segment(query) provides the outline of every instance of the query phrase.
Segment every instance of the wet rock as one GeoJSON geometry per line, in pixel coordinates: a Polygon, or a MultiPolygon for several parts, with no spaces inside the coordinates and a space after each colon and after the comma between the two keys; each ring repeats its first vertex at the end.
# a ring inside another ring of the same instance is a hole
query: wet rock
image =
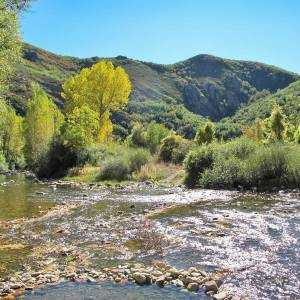
{"type": "Polygon", "coordinates": [[[32,286],[25,286],[25,290],[30,291],[31,291],[35,288],[32,286]]]}
{"type": "Polygon", "coordinates": [[[227,296],[227,294],[224,290],[223,292],[221,292],[217,294],[216,293],[213,297],[214,300],[225,300],[227,296]]]}
{"type": "Polygon", "coordinates": [[[219,292],[218,291],[218,287],[215,281],[214,280],[211,280],[206,282],[205,281],[204,285],[206,292],[210,292],[211,291],[215,293],[219,292]]]}
{"type": "Polygon", "coordinates": [[[194,282],[190,283],[189,283],[187,287],[188,291],[193,292],[197,292],[199,289],[199,284],[194,282]]]}
{"type": "Polygon", "coordinates": [[[90,283],[92,283],[96,281],[95,279],[91,277],[87,277],[86,281],[90,283]]]}
{"type": "Polygon", "coordinates": [[[178,287],[183,287],[184,285],[184,283],[179,279],[177,279],[173,281],[173,284],[178,287]]]}
{"type": "Polygon", "coordinates": [[[14,290],[22,288],[24,285],[21,283],[14,283],[10,285],[10,289],[13,289],[14,290]]]}
{"type": "Polygon", "coordinates": [[[156,279],[156,285],[158,285],[160,287],[164,287],[165,283],[165,278],[166,277],[162,276],[156,279]]]}
{"type": "Polygon", "coordinates": [[[119,283],[123,280],[119,277],[117,277],[113,280],[117,283],[119,283]]]}
{"type": "Polygon", "coordinates": [[[146,276],[140,273],[134,273],[133,276],[133,278],[137,284],[141,285],[145,285],[147,281],[147,280],[146,276]]]}

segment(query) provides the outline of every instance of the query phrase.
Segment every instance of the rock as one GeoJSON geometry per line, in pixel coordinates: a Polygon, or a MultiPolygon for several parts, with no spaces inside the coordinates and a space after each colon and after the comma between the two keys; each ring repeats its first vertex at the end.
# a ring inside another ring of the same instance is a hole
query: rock
{"type": "Polygon", "coordinates": [[[197,272],[195,272],[191,273],[191,276],[194,277],[198,277],[203,276],[201,274],[197,272]]]}
{"type": "Polygon", "coordinates": [[[147,280],[146,276],[140,273],[134,273],[133,275],[133,279],[135,280],[137,284],[142,285],[146,284],[147,280]]]}
{"type": "Polygon", "coordinates": [[[183,287],[184,285],[184,283],[179,279],[177,279],[173,281],[173,284],[178,287],[183,287]]]}
{"type": "Polygon", "coordinates": [[[25,286],[25,290],[30,291],[34,289],[34,287],[32,286],[25,286]]]}
{"type": "Polygon", "coordinates": [[[95,279],[91,277],[87,277],[86,281],[90,283],[92,283],[96,281],[95,279]]]}
{"type": "Polygon", "coordinates": [[[172,268],[168,270],[170,271],[169,272],[173,278],[176,278],[174,279],[178,278],[179,274],[180,276],[180,272],[175,268],[172,268]]]}
{"type": "Polygon", "coordinates": [[[212,292],[217,293],[218,291],[218,287],[215,281],[213,280],[209,280],[211,281],[208,281],[204,283],[204,288],[205,286],[206,292],[214,291],[212,292]]]}
{"type": "Polygon", "coordinates": [[[131,205],[130,206],[131,209],[135,208],[135,205],[133,204],[131,205]]]}
{"type": "Polygon", "coordinates": [[[119,277],[117,277],[113,280],[117,283],[119,283],[123,280],[119,277]]]}
{"type": "Polygon", "coordinates": [[[216,283],[219,288],[223,283],[223,277],[221,276],[215,276],[213,279],[216,283]]]}
{"type": "Polygon", "coordinates": [[[43,192],[38,192],[38,191],[34,194],[39,195],[45,195],[47,193],[43,192]]]}
{"type": "Polygon", "coordinates": [[[228,294],[224,291],[222,292],[221,292],[217,294],[216,293],[213,297],[213,299],[218,300],[222,300],[226,299],[227,295],[228,294]]]}
{"type": "Polygon", "coordinates": [[[14,283],[10,285],[10,289],[13,289],[14,290],[22,288],[24,285],[21,283],[14,283]]]}
{"type": "Polygon", "coordinates": [[[153,276],[158,277],[162,276],[164,274],[162,272],[158,270],[154,270],[152,273],[153,276]]]}
{"type": "Polygon", "coordinates": [[[197,292],[199,289],[199,284],[194,282],[190,283],[189,283],[187,287],[187,290],[191,292],[197,292]]]}
{"type": "Polygon", "coordinates": [[[165,283],[165,278],[166,277],[162,276],[156,279],[156,285],[158,285],[160,287],[164,287],[165,283]]]}

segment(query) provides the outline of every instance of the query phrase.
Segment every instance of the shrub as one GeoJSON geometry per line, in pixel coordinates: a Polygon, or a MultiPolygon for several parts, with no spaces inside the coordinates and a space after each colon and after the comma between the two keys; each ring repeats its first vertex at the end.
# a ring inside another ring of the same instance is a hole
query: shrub
{"type": "Polygon", "coordinates": [[[257,143],[247,138],[243,137],[232,140],[232,141],[222,144],[215,144],[214,146],[218,148],[218,151],[215,152],[218,153],[218,154],[227,158],[234,157],[241,159],[245,159],[246,158],[257,149],[260,145],[257,143]]]}
{"type": "Polygon", "coordinates": [[[0,152],[0,172],[4,172],[8,170],[8,166],[7,164],[4,156],[3,153],[0,152]]]}
{"type": "Polygon", "coordinates": [[[195,186],[198,182],[202,173],[205,169],[210,168],[212,167],[214,154],[213,152],[213,148],[210,146],[203,146],[195,150],[190,151],[184,161],[184,166],[186,171],[185,182],[188,186],[195,186]]]}
{"type": "Polygon", "coordinates": [[[128,138],[128,144],[133,147],[142,147],[147,148],[149,149],[151,153],[155,153],[157,151],[160,144],[163,138],[164,138],[168,135],[170,131],[164,125],[156,123],[154,121],[150,123],[145,125],[138,123],[134,126],[131,134],[128,138]]]}
{"type": "Polygon", "coordinates": [[[246,185],[251,186],[257,185],[258,186],[264,185],[268,182],[276,184],[284,183],[285,178],[287,174],[288,163],[286,149],[281,145],[276,144],[274,145],[269,145],[261,147],[247,159],[243,173],[244,180],[246,185]]]}
{"type": "Polygon", "coordinates": [[[105,161],[103,165],[100,173],[98,177],[96,178],[99,180],[117,180],[119,181],[127,179],[130,173],[130,165],[129,161],[127,157],[123,156],[124,157],[114,158],[110,158],[109,160],[105,161]]]}
{"type": "Polygon", "coordinates": [[[144,149],[134,149],[123,147],[122,153],[119,151],[117,156],[113,155],[107,158],[101,166],[101,170],[98,179],[101,180],[116,180],[121,181],[129,178],[132,173],[140,170],[142,166],[146,164],[150,160],[150,155],[148,151],[144,149]]]}
{"type": "Polygon", "coordinates": [[[213,188],[215,187],[222,188],[231,188],[235,187],[239,184],[241,179],[240,174],[242,168],[242,164],[241,160],[233,157],[226,159],[222,157],[215,161],[211,169],[206,169],[203,173],[199,180],[200,187],[201,186],[213,188]]]}
{"type": "Polygon", "coordinates": [[[140,170],[142,166],[149,162],[150,156],[149,152],[147,150],[143,149],[132,149],[134,150],[130,150],[128,154],[129,158],[130,166],[130,173],[140,170]]]}
{"type": "Polygon", "coordinates": [[[201,127],[200,126],[196,134],[195,139],[198,145],[207,144],[211,143],[214,139],[215,135],[215,130],[214,125],[210,122],[208,122],[201,127]]]}
{"type": "Polygon", "coordinates": [[[159,154],[159,158],[161,161],[168,162],[172,162],[176,164],[182,163],[186,155],[190,149],[192,145],[193,144],[189,141],[178,135],[172,134],[163,139],[160,147],[159,154]]]}

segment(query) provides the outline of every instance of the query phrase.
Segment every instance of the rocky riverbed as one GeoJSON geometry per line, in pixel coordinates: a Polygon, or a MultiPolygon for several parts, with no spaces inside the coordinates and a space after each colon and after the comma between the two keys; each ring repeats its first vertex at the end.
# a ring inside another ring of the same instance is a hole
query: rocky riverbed
{"type": "MultiPolygon", "coordinates": [[[[188,300],[192,294],[203,299],[209,298],[222,299],[296,299],[299,295],[299,260],[298,256],[300,219],[299,190],[267,194],[245,193],[230,191],[186,190],[182,187],[164,187],[150,182],[111,186],[107,185],[68,183],[64,182],[36,183],[23,179],[4,178],[0,188],[0,254],[0,287],[1,297],[10,297],[23,294],[29,299],[36,289],[44,291],[43,298],[56,290],[55,299],[64,299],[64,293],[70,293],[67,282],[74,282],[86,288],[86,284],[91,284],[87,293],[93,294],[99,282],[111,282],[117,286],[105,287],[126,292],[134,282],[143,287],[154,286],[159,289],[154,292],[163,296],[163,291],[190,291],[174,297],[188,300]],[[55,286],[50,290],[46,289],[48,285],[55,286]]],[[[145,288],[143,297],[151,299],[150,290],[145,288]]]]}

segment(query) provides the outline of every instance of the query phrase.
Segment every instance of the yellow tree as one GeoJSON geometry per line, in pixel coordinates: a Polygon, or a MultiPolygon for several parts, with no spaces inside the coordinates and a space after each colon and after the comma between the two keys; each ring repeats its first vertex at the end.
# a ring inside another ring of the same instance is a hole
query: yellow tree
{"type": "Polygon", "coordinates": [[[112,124],[110,120],[110,112],[117,109],[121,109],[126,106],[131,89],[131,84],[128,75],[122,67],[117,67],[115,68],[111,61],[106,61],[102,60],[90,68],[86,68],[63,84],[63,90],[62,97],[66,100],[65,109],[68,115],[76,108],[80,108],[85,105],[89,107],[92,110],[98,113],[99,121],[99,130],[98,141],[103,143],[112,130],[112,124]]]}
{"type": "Polygon", "coordinates": [[[32,95],[27,104],[27,109],[25,119],[25,136],[26,144],[25,153],[28,164],[34,169],[38,166],[41,160],[46,156],[55,137],[59,134],[60,128],[63,122],[63,116],[56,106],[48,97],[44,91],[37,85],[32,85],[32,95]]]}

